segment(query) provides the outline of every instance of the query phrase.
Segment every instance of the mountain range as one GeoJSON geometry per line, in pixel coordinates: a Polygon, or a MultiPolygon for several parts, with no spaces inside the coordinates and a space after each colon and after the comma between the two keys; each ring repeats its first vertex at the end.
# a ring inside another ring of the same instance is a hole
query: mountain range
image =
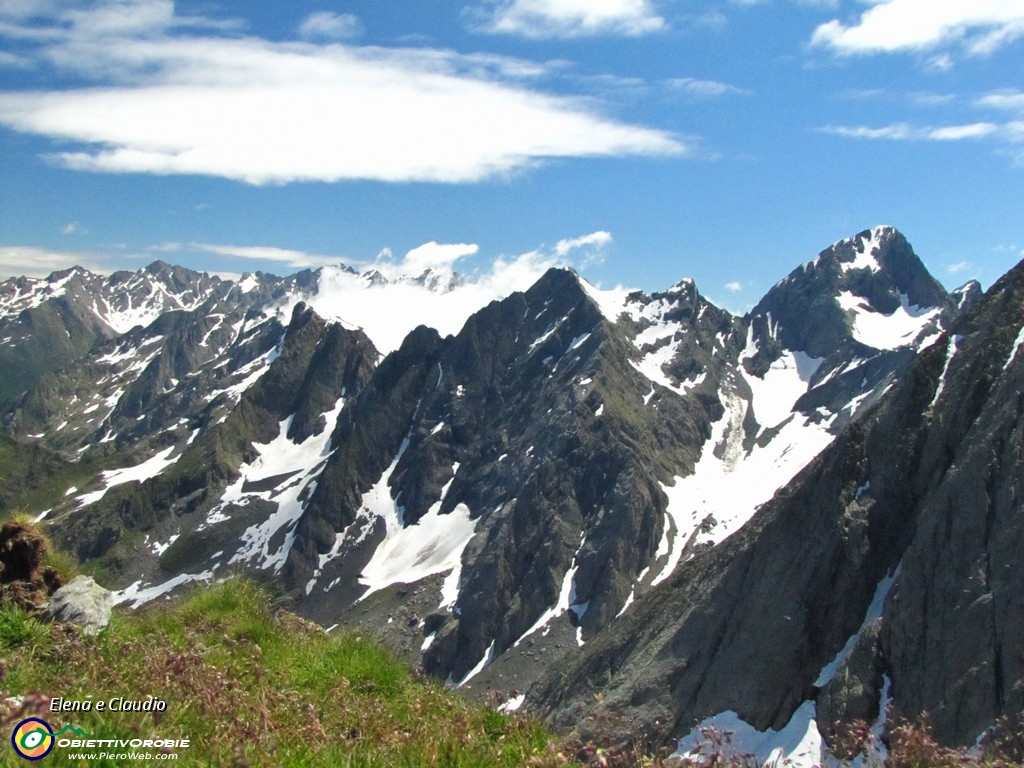
{"type": "Polygon", "coordinates": [[[309,619],[372,633],[429,674],[474,697],[492,692],[586,738],[685,747],[699,723],[740,723],[753,733],[798,734],[788,751],[819,763],[836,738],[834,723],[864,720],[883,730],[887,705],[908,717],[927,713],[942,742],[969,744],[1002,717],[1024,712],[1024,466],[1024,328],[1024,264],[983,293],[975,281],[949,293],[931,276],[900,231],[883,225],[837,242],[784,277],[742,318],[712,304],[689,279],[660,292],[597,289],[570,269],[551,269],[525,290],[504,292],[437,270],[410,277],[332,267],[283,277],[257,273],[230,281],[157,262],[140,271],[101,276],[76,267],[41,280],[19,278],[0,283],[0,462],[9,478],[0,505],[34,512],[60,541],[133,607],[238,570],[265,579],[309,619]]]}

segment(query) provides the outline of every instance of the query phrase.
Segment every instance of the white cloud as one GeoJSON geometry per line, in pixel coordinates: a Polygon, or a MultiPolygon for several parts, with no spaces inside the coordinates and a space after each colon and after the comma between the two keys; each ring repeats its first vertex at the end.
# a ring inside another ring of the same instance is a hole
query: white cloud
{"type": "Polygon", "coordinates": [[[176,253],[182,251],[184,247],[183,243],[175,242],[164,242],[147,246],[145,250],[148,252],[161,253],[176,253]]]}
{"type": "MultiPolygon", "coordinates": [[[[969,54],[985,54],[1005,45],[1024,34],[1024,0],[874,0],[870,0],[872,6],[862,13],[857,23],[847,25],[835,19],[819,26],[812,35],[811,44],[828,48],[840,55],[906,51],[921,51],[954,44],[963,46],[969,54]]],[[[939,65],[952,63],[948,55],[938,60],[939,65]]]]}
{"type": "Polygon", "coordinates": [[[925,127],[913,126],[907,123],[899,123],[875,128],[864,126],[837,126],[831,125],[818,129],[822,132],[848,138],[878,140],[913,141],[952,141],[981,138],[1001,132],[1001,126],[987,122],[980,122],[971,124],[937,127],[925,127]]]}
{"type": "MultiPolygon", "coordinates": [[[[274,262],[288,267],[300,269],[315,268],[328,265],[337,264],[342,260],[337,257],[316,255],[302,251],[268,246],[249,246],[219,245],[203,243],[197,243],[192,246],[208,253],[235,258],[274,262]]],[[[173,246],[178,244],[164,244],[173,246]]],[[[159,245],[154,249],[160,249],[159,245]]]]}
{"type": "Polygon", "coordinates": [[[350,14],[339,14],[331,12],[318,12],[310,15],[302,23],[299,28],[299,35],[305,39],[322,40],[343,40],[358,37],[364,32],[362,24],[357,16],[350,14]]]}
{"type": "Polygon", "coordinates": [[[901,123],[875,128],[864,126],[835,126],[831,125],[820,128],[821,132],[841,136],[847,138],[868,139],[903,140],[912,139],[914,131],[909,124],[901,123]]]}
{"type": "Polygon", "coordinates": [[[985,95],[976,100],[976,105],[1003,110],[1024,112],[1024,93],[1011,89],[1003,89],[985,95]]]}
{"type": "Polygon", "coordinates": [[[31,67],[31,62],[30,60],[12,53],[0,51],[0,68],[17,69],[27,69],[31,67]]]}
{"type": "Polygon", "coordinates": [[[475,244],[442,244],[432,241],[408,251],[398,268],[401,274],[418,275],[429,269],[443,271],[450,271],[457,260],[474,255],[479,251],[479,246],[475,244]]]}
{"type": "Polygon", "coordinates": [[[710,80],[703,80],[690,77],[676,78],[668,80],[666,84],[673,89],[685,92],[692,95],[704,97],[714,97],[726,95],[736,95],[749,93],[746,90],[726,83],[710,80]]]}
{"type": "Polygon", "coordinates": [[[606,231],[601,230],[577,238],[563,239],[557,242],[554,248],[554,254],[560,258],[565,258],[572,252],[581,248],[590,249],[594,252],[600,253],[603,249],[611,243],[613,239],[611,233],[606,231]]]}
{"type": "MultiPolygon", "coordinates": [[[[841,0],[791,0],[794,4],[805,7],[812,8],[835,8],[839,6],[841,0]]],[[[730,0],[731,4],[742,6],[750,6],[765,5],[769,4],[772,0],[730,0]]]]}
{"type": "Polygon", "coordinates": [[[728,283],[724,286],[726,290],[735,293],[741,292],[743,290],[743,286],[741,282],[737,281],[733,281],[728,283]]]}
{"type": "Polygon", "coordinates": [[[920,106],[933,107],[944,106],[952,103],[956,100],[956,96],[952,94],[941,94],[922,92],[909,95],[912,103],[920,106]]]}
{"type": "Polygon", "coordinates": [[[946,271],[951,275],[956,275],[972,269],[973,265],[967,261],[960,261],[946,266],[946,271]]]}
{"type": "Polygon", "coordinates": [[[478,182],[532,168],[550,158],[675,155],[688,151],[680,139],[664,131],[602,117],[592,103],[524,88],[520,81],[539,66],[502,57],[465,55],[443,50],[264,41],[253,37],[224,37],[194,31],[213,22],[174,17],[170,0],[155,0],[144,14],[140,4],[105,6],[103,10],[64,12],[51,31],[61,38],[38,46],[37,57],[77,76],[96,79],[98,87],[0,94],[0,125],[78,145],[49,155],[53,163],[80,171],[218,176],[255,184],[366,179],[396,182],[420,181],[454,183],[478,182]],[[175,34],[182,26],[191,27],[189,36],[175,34]]]}
{"type": "Polygon", "coordinates": [[[991,135],[1000,129],[996,124],[985,122],[980,122],[972,124],[935,128],[928,131],[926,139],[942,141],[953,141],[965,139],[978,138],[991,135]]]}
{"type": "Polygon", "coordinates": [[[67,269],[73,266],[79,266],[99,274],[107,274],[115,270],[103,256],[84,252],[63,252],[34,247],[0,245],[0,276],[14,276],[45,277],[55,271],[67,269]]]}
{"type": "Polygon", "coordinates": [[[926,68],[935,72],[946,72],[952,69],[954,65],[953,57],[946,53],[931,57],[925,61],[926,68]]]}
{"type": "Polygon", "coordinates": [[[655,12],[649,0],[504,0],[494,10],[485,29],[492,32],[515,34],[533,38],[568,38],[606,34],[632,36],[638,36],[662,30],[667,26],[665,20],[655,12]]]}
{"type": "Polygon", "coordinates": [[[63,235],[72,235],[81,233],[81,228],[79,222],[76,221],[68,223],[62,230],[63,235]]]}

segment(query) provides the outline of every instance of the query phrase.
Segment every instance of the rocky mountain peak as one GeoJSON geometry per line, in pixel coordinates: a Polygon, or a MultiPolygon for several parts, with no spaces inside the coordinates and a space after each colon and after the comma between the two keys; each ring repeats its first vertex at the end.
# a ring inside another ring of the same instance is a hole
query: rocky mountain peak
{"type": "Polygon", "coordinates": [[[951,292],[950,296],[959,313],[963,313],[971,309],[983,295],[983,291],[980,282],[973,279],[951,292]]]}
{"type": "Polygon", "coordinates": [[[943,287],[932,277],[905,237],[892,226],[879,226],[838,241],[775,285],[747,316],[751,329],[751,342],[756,348],[749,357],[748,371],[763,371],[786,350],[802,351],[814,358],[834,358],[835,363],[884,351],[922,346],[935,337],[957,308],[943,287]]]}

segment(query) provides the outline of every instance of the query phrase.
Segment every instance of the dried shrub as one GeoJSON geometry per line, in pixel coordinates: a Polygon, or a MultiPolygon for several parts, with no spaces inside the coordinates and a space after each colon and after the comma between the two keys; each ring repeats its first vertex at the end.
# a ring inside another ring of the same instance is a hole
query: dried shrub
{"type": "Polygon", "coordinates": [[[970,757],[963,752],[941,746],[935,739],[927,715],[923,714],[912,720],[899,715],[894,716],[888,732],[889,746],[889,759],[886,764],[892,768],[958,768],[971,763],[970,757]]]}
{"type": "Polygon", "coordinates": [[[986,761],[996,765],[1024,765],[1024,712],[1020,712],[1014,715],[1002,715],[981,741],[986,761]]]}
{"type": "Polygon", "coordinates": [[[849,761],[866,750],[871,738],[870,724],[863,720],[858,719],[851,722],[839,720],[832,724],[827,741],[831,753],[840,760],[849,761]]]}

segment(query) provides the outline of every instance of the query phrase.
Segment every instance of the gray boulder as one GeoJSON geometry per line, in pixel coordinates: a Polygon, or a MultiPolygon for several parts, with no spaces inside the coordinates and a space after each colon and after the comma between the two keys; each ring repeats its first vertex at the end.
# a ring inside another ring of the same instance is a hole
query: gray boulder
{"type": "Polygon", "coordinates": [[[113,593],[97,584],[92,577],[79,575],[55,592],[44,610],[45,614],[55,621],[77,624],[87,635],[97,635],[109,622],[113,605],[113,593]]]}

